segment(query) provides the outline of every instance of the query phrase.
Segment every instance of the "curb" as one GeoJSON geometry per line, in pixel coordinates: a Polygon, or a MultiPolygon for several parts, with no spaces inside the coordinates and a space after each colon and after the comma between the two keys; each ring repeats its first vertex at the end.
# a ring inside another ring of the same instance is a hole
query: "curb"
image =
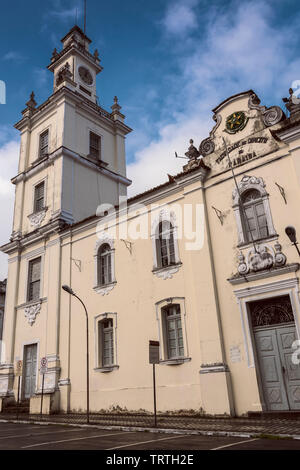
{"type": "Polygon", "coordinates": [[[259,438],[270,438],[274,437],[278,438],[287,439],[300,440],[300,434],[284,434],[269,432],[271,433],[232,431],[220,431],[198,430],[155,428],[123,426],[107,426],[99,425],[79,424],[55,422],[50,421],[44,422],[24,420],[16,420],[0,419],[0,423],[29,424],[42,425],[40,426],[55,425],[92,429],[113,430],[118,430],[126,432],[144,432],[155,433],[170,434],[193,435],[223,437],[259,438]],[[264,437],[260,436],[264,435],[264,437]]]}

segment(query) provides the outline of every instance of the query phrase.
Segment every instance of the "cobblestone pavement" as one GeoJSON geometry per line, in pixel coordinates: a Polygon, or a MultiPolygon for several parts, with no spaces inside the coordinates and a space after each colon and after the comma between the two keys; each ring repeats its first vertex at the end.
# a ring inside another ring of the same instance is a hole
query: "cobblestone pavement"
{"type": "MultiPolygon", "coordinates": [[[[226,434],[244,433],[248,435],[258,434],[267,435],[286,435],[300,437],[300,417],[286,418],[288,417],[265,418],[261,417],[257,418],[213,418],[197,416],[177,415],[178,416],[162,415],[157,416],[157,428],[163,430],[182,430],[188,432],[198,431],[203,433],[226,434]]],[[[142,414],[108,413],[103,414],[90,414],[90,424],[106,427],[145,428],[154,428],[154,416],[142,414]]],[[[86,424],[86,414],[59,414],[47,416],[21,414],[17,417],[19,421],[37,421],[57,423],[76,424],[86,424]]],[[[16,420],[17,416],[13,413],[6,414],[2,413],[0,416],[0,420],[16,420]]]]}

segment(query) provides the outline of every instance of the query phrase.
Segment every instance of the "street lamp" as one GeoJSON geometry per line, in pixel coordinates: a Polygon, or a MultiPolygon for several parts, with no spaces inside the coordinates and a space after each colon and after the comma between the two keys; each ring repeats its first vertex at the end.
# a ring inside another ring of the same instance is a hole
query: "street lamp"
{"type": "Polygon", "coordinates": [[[289,226],[285,228],[285,231],[287,235],[292,243],[296,248],[299,256],[300,256],[300,252],[298,246],[297,247],[298,243],[296,237],[296,231],[294,227],[290,226],[289,226]]]}
{"type": "Polygon", "coordinates": [[[87,337],[86,344],[87,346],[86,355],[87,367],[86,365],[87,373],[87,423],[89,423],[89,412],[90,414],[89,407],[89,334],[88,315],[87,310],[85,305],[82,300],[78,297],[70,287],[66,285],[63,285],[62,288],[65,291],[69,294],[77,298],[83,306],[85,311],[86,317],[86,339],[87,337]]]}

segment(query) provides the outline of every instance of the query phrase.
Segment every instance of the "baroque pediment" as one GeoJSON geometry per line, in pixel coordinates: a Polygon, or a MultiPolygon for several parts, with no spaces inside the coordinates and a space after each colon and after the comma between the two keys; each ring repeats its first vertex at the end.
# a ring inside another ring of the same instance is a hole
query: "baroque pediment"
{"type": "Polygon", "coordinates": [[[229,156],[233,166],[238,166],[248,161],[270,153],[278,149],[279,145],[272,135],[269,128],[275,126],[286,117],[281,108],[277,106],[268,107],[260,105],[260,100],[256,94],[251,90],[235,95],[227,99],[213,109],[213,120],[216,122],[208,137],[201,142],[199,149],[200,154],[203,156],[205,164],[209,166],[213,172],[221,172],[229,168],[229,160],[226,151],[225,142],[227,147],[229,156]]]}

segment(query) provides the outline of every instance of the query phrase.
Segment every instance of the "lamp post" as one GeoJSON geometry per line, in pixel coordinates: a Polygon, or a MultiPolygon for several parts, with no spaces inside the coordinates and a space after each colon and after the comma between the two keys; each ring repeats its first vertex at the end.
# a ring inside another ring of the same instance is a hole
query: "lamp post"
{"type": "Polygon", "coordinates": [[[298,246],[297,247],[298,243],[296,237],[296,231],[294,227],[290,226],[289,226],[285,228],[285,231],[287,235],[292,243],[296,248],[299,256],[300,258],[300,252],[298,246]]]}
{"type": "Polygon", "coordinates": [[[87,384],[87,423],[89,423],[89,413],[90,415],[89,406],[89,334],[88,315],[87,310],[85,305],[82,300],[78,297],[70,287],[66,285],[63,285],[62,288],[65,291],[69,294],[77,298],[83,306],[85,311],[86,319],[86,345],[87,347],[86,352],[86,356],[87,384]]]}

